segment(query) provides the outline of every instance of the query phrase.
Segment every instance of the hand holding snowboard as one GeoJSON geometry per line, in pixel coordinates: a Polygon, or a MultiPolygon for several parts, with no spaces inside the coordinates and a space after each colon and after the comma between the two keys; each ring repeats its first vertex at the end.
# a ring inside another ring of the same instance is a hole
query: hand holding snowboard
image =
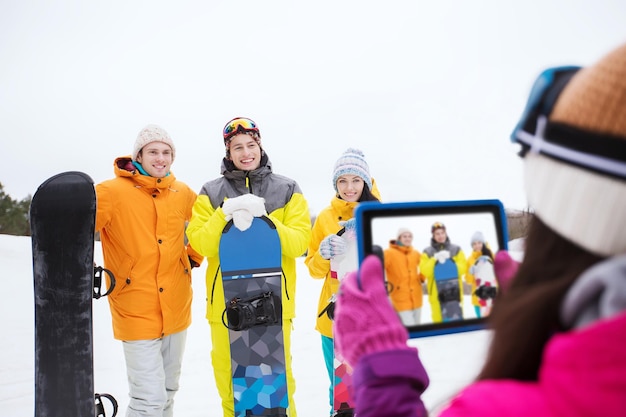
{"type": "Polygon", "coordinates": [[[335,234],[331,234],[322,240],[319,247],[319,252],[322,258],[329,260],[337,256],[342,255],[346,252],[347,247],[347,243],[342,237],[335,234]]]}
{"type": "Polygon", "coordinates": [[[440,251],[435,253],[434,256],[440,264],[442,264],[446,262],[446,260],[450,258],[450,252],[446,250],[442,250],[440,251]]]}
{"type": "Polygon", "coordinates": [[[352,218],[346,221],[339,221],[339,225],[343,228],[345,229],[345,233],[349,234],[353,233],[354,235],[356,232],[356,218],[352,218]]]}
{"type": "Polygon", "coordinates": [[[241,231],[247,230],[251,225],[254,217],[260,217],[266,214],[265,203],[264,199],[253,194],[245,194],[240,196],[228,199],[223,204],[222,209],[225,215],[227,221],[233,220],[235,227],[241,231]]]}

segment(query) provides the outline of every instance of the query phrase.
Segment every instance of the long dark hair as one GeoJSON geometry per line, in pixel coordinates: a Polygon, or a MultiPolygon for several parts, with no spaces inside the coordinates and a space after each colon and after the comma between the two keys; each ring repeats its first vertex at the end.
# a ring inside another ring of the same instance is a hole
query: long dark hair
{"type": "Polygon", "coordinates": [[[566,330],[559,321],[559,312],[562,300],[572,284],[584,270],[601,259],[560,236],[541,221],[538,217],[534,215],[525,244],[524,259],[506,292],[497,298],[491,314],[488,319],[489,326],[493,331],[493,337],[485,364],[477,379],[512,379],[530,381],[536,381],[545,345],[554,333],[566,330]]]}
{"type": "Polygon", "coordinates": [[[367,185],[365,184],[363,188],[362,193],[358,201],[360,202],[369,201],[380,201],[377,197],[373,195],[373,194],[367,185]]]}
{"type": "Polygon", "coordinates": [[[483,242],[482,246],[481,253],[483,256],[488,256],[492,261],[494,260],[494,256],[491,250],[487,247],[486,243],[483,242]]]}

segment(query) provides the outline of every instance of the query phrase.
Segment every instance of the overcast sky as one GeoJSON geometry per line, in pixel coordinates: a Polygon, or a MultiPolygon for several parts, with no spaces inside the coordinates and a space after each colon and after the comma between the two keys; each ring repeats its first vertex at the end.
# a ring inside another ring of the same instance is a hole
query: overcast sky
{"type": "Polygon", "coordinates": [[[226,121],[240,114],[254,119],[260,127],[263,143],[276,172],[297,179],[315,214],[327,204],[334,193],[331,182],[332,164],[348,146],[362,148],[385,201],[499,198],[508,208],[525,208],[520,162],[508,137],[522,111],[532,82],[544,67],[566,64],[588,65],[626,40],[626,2],[621,0],[443,1],[142,1],[64,1],[0,0],[0,155],[0,182],[14,199],[24,198],[49,176],[68,170],[86,171],[97,183],[113,176],[113,158],[130,154],[137,132],[147,123],[158,123],[170,133],[178,149],[172,172],[198,192],[204,182],[217,176],[224,151],[221,130],[226,121]]]}

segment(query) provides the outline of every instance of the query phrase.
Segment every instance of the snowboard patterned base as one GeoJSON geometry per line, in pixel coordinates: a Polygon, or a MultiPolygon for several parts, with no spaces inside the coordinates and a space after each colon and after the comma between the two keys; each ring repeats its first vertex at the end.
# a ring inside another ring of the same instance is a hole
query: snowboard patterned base
{"type": "MultiPolygon", "coordinates": [[[[258,325],[242,330],[229,330],[235,417],[268,416],[286,416],[289,404],[287,387],[282,314],[277,317],[277,323],[270,325],[258,325]]],[[[274,225],[268,218],[254,218],[251,228],[244,232],[238,231],[231,222],[225,227],[220,243],[220,259],[225,299],[227,303],[235,297],[244,299],[271,292],[280,304],[282,286],[281,252],[280,241],[274,225]]]]}

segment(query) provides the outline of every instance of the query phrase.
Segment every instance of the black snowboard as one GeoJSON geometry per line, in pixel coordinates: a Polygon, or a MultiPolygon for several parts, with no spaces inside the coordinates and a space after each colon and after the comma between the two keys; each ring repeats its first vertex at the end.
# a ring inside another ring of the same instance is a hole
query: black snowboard
{"type": "Polygon", "coordinates": [[[96,416],[96,408],[101,408],[94,399],[92,300],[94,293],[94,236],[96,201],[93,180],[82,172],[65,172],[52,177],[40,185],[33,197],[30,210],[34,282],[35,314],[35,417],[59,416],[68,417],[96,416]]]}

